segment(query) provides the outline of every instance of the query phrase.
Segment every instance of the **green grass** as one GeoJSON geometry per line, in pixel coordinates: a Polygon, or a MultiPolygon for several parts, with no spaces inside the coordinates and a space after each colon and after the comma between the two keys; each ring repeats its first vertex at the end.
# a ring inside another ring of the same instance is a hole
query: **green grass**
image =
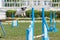
{"type": "MultiPolygon", "coordinates": [[[[25,22],[27,23],[20,23],[19,22],[18,27],[16,27],[12,28],[11,24],[6,25],[8,24],[4,24],[4,28],[6,32],[6,36],[4,37],[3,33],[0,26],[0,33],[2,37],[1,39],[0,37],[0,40],[26,40],[26,29],[29,27],[30,23],[28,22],[29,23],[25,22]]],[[[56,25],[58,29],[58,32],[54,33],[55,32],[49,32],[49,36],[51,40],[59,40],[60,38],[60,26],[59,25],[60,23],[56,23],[58,24],[56,25]]],[[[34,29],[34,35],[38,35],[42,34],[42,28],[41,30],[42,24],[37,22],[36,24],[35,22],[34,29]]],[[[41,40],[43,38],[36,38],[38,39],[34,39],[37,40],[41,40]]]]}

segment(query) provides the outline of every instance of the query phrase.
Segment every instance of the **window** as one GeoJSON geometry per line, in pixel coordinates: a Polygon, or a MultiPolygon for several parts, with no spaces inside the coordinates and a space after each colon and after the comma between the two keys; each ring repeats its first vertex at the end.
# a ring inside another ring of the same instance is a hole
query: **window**
{"type": "Polygon", "coordinates": [[[28,6],[29,4],[29,0],[4,0],[4,7],[17,7],[24,6],[28,6]]]}
{"type": "Polygon", "coordinates": [[[7,0],[4,0],[4,2],[7,2],[7,0]]]}
{"type": "Polygon", "coordinates": [[[10,0],[7,0],[8,3],[10,0]]]}
{"type": "Polygon", "coordinates": [[[23,0],[22,2],[22,6],[28,6],[29,4],[29,0],[23,0]]]}
{"type": "Polygon", "coordinates": [[[29,1],[26,1],[26,5],[28,6],[29,5],[29,1]]]}
{"type": "Polygon", "coordinates": [[[13,7],[14,5],[14,3],[9,3],[9,7],[13,7]]]}
{"type": "Polygon", "coordinates": [[[40,1],[38,1],[38,5],[40,5],[40,1]]]}
{"type": "Polygon", "coordinates": [[[5,7],[7,7],[7,3],[5,3],[5,7]]]}
{"type": "Polygon", "coordinates": [[[34,5],[40,5],[40,0],[36,0],[38,1],[34,1],[34,5]]]}
{"type": "Polygon", "coordinates": [[[47,1],[44,1],[44,5],[47,5],[46,2],[47,1]]]}
{"type": "Polygon", "coordinates": [[[19,3],[15,3],[17,4],[14,6],[19,7],[19,3]]]}
{"type": "Polygon", "coordinates": [[[36,5],[36,1],[34,1],[34,5],[36,5]]]}
{"type": "Polygon", "coordinates": [[[59,7],[59,5],[60,3],[57,2],[60,2],[60,1],[60,0],[52,0],[52,7],[59,7]]]}
{"type": "Polygon", "coordinates": [[[19,7],[21,3],[20,2],[22,1],[18,0],[4,0],[4,7],[19,7]]]}

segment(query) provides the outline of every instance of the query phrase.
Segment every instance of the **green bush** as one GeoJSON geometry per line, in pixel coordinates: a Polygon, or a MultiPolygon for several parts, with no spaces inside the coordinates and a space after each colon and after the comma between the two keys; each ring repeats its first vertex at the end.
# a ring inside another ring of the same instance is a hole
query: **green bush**
{"type": "Polygon", "coordinates": [[[50,17],[50,11],[46,11],[44,12],[45,16],[46,17],[50,17]]]}
{"type": "MultiPolygon", "coordinates": [[[[16,12],[16,10],[7,10],[6,13],[7,18],[8,17],[12,17],[12,13],[14,16],[16,12]]],[[[34,10],[35,18],[42,17],[42,12],[37,10],[34,10]]],[[[32,10],[31,12],[31,10],[27,10],[26,13],[26,17],[31,17],[32,10]]],[[[50,17],[50,11],[44,11],[45,16],[44,14],[45,17],[50,17]]],[[[57,18],[60,18],[60,11],[56,11],[57,18]]],[[[53,13],[52,16],[54,13],[54,11],[51,12],[53,13]]]]}
{"type": "Polygon", "coordinates": [[[31,10],[27,10],[26,12],[26,16],[29,17],[31,17],[31,10]]]}
{"type": "Polygon", "coordinates": [[[12,17],[12,13],[14,16],[16,12],[16,10],[7,10],[6,13],[7,18],[8,17],[12,17]]]}
{"type": "MultiPolygon", "coordinates": [[[[37,10],[34,10],[35,17],[37,18],[38,17],[42,17],[42,12],[37,10]]],[[[26,11],[26,13],[27,17],[31,17],[31,12],[33,11],[30,10],[26,11]]],[[[46,17],[50,17],[50,11],[46,11],[44,12],[45,16],[46,17]]]]}
{"type": "MultiPolygon", "coordinates": [[[[40,17],[41,15],[40,16],[41,12],[37,10],[34,10],[35,17],[40,17]]],[[[32,17],[31,16],[32,11],[31,10],[27,10],[26,12],[26,16],[28,17],[32,17]]]]}
{"type": "Polygon", "coordinates": [[[60,11],[58,11],[56,12],[57,18],[60,18],[60,11]]]}
{"type": "MultiPolygon", "coordinates": [[[[34,10],[35,17],[42,17],[42,12],[37,10],[34,10]]],[[[44,14],[45,17],[50,17],[50,13],[51,11],[44,11],[45,16],[44,14]]],[[[27,17],[31,17],[31,13],[32,11],[31,10],[27,10],[26,13],[27,17]]],[[[60,18],[60,11],[56,11],[56,13],[57,18],[60,18]]],[[[52,11],[52,14],[54,17],[54,13],[55,11],[52,11]]]]}
{"type": "Polygon", "coordinates": [[[38,11],[36,10],[34,11],[35,15],[36,18],[41,16],[41,11],[38,11]]]}

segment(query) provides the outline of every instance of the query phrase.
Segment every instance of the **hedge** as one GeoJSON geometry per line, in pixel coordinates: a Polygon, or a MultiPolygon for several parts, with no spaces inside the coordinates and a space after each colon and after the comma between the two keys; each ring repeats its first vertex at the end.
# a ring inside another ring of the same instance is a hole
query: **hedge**
{"type": "MultiPolygon", "coordinates": [[[[37,10],[34,10],[35,17],[42,17],[42,12],[37,10]]],[[[56,17],[59,18],[60,18],[60,11],[52,11],[52,12],[53,17],[55,12],[56,13],[56,17]]],[[[45,17],[50,17],[50,13],[51,11],[44,11],[45,17]]],[[[26,13],[27,17],[31,17],[31,13],[32,11],[31,10],[27,10],[26,13]]]]}
{"type": "MultiPolygon", "coordinates": [[[[37,10],[34,10],[35,17],[42,17],[42,12],[37,10]]],[[[26,11],[26,13],[27,17],[31,17],[31,12],[33,11],[30,10],[26,11]]],[[[46,17],[50,17],[50,11],[46,11],[44,12],[45,16],[46,17]]]]}
{"type": "Polygon", "coordinates": [[[16,10],[7,10],[6,13],[7,18],[8,17],[12,17],[12,13],[14,16],[16,12],[16,10]]]}
{"type": "Polygon", "coordinates": [[[56,12],[57,18],[60,18],[60,11],[58,11],[56,12]]]}
{"type": "MultiPolygon", "coordinates": [[[[16,12],[16,10],[9,10],[7,11],[6,12],[6,16],[8,17],[12,17],[12,13],[14,16],[16,12]]],[[[42,17],[42,12],[37,10],[34,10],[35,17],[37,18],[38,17],[42,17]]],[[[26,13],[26,17],[31,17],[31,13],[32,11],[31,10],[27,10],[26,13]]],[[[50,17],[50,11],[44,11],[45,15],[45,17],[50,17]]],[[[60,18],[60,11],[56,11],[57,18],[60,18]]],[[[54,11],[51,12],[53,13],[52,16],[54,13],[54,11]]]]}
{"type": "MultiPolygon", "coordinates": [[[[41,15],[40,16],[40,11],[34,10],[35,16],[36,17],[40,17],[41,15]]],[[[27,10],[29,11],[26,11],[26,15],[27,17],[31,17],[32,10],[31,12],[31,10],[27,10]]]]}

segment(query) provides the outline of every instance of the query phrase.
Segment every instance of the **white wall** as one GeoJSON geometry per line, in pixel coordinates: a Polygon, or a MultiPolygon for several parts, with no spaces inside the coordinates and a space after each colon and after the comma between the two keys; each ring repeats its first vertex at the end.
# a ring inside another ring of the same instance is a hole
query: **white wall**
{"type": "Polygon", "coordinates": [[[1,12],[0,10],[0,20],[6,19],[6,13],[5,12],[1,12]]]}
{"type": "Polygon", "coordinates": [[[2,6],[2,0],[0,0],[0,9],[2,6]]]}

